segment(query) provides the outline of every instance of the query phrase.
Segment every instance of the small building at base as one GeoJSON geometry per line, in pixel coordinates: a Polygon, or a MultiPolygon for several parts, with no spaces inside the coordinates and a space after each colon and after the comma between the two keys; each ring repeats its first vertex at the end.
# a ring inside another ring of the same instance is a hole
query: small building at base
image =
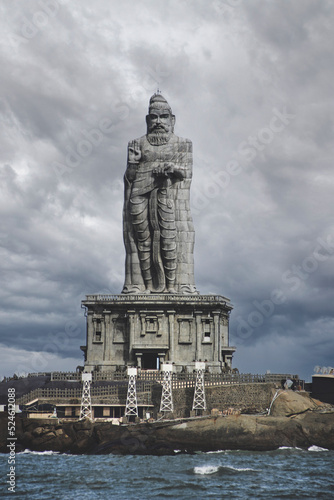
{"type": "Polygon", "coordinates": [[[159,370],[162,363],[167,362],[173,363],[175,372],[193,372],[196,360],[206,362],[206,370],[212,373],[219,373],[232,368],[232,357],[236,347],[229,346],[229,315],[233,307],[228,298],[218,295],[151,294],[122,295],[87,295],[82,304],[86,309],[87,325],[87,345],[81,347],[85,356],[85,371],[122,371],[127,366],[134,366],[146,370],[159,370]]]}
{"type": "Polygon", "coordinates": [[[312,397],[326,403],[334,405],[334,375],[333,370],[331,373],[323,374],[314,374],[312,377],[312,397]]]}

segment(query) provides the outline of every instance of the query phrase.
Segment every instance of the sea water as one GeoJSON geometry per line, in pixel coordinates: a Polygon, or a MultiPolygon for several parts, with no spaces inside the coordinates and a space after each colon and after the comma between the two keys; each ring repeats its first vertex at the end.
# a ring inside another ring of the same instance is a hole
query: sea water
{"type": "Polygon", "coordinates": [[[190,454],[182,454],[175,451],[175,456],[152,456],[82,455],[78,456],[47,452],[33,452],[26,450],[16,455],[16,484],[15,493],[8,492],[6,481],[8,470],[8,455],[0,454],[1,477],[0,498],[16,497],[20,499],[38,500],[59,499],[93,499],[144,500],[152,498],[181,500],[200,499],[334,499],[334,452],[314,446],[306,450],[284,447],[275,451],[267,452],[228,451],[190,454]]]}

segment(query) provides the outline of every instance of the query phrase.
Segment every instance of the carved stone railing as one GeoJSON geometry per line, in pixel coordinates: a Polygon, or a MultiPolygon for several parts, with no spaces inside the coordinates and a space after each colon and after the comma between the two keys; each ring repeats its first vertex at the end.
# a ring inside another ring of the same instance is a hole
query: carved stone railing
{"type": "Polygon", "coordinates": [[[152,302],[160,301],[169,302],[177,301],[188,302],[223,302],[230,303],[229,299],[223,296],[219,295],[175,294],[135,294],[131,295],[123,294],[116,295],[108,294],[94,294],[90,295],[86,295],[86,300],[82,302],[88,301],[109,302],[139,302],[137,301],[152,302]]]}
{"type": "MultiPolygon", "coordinates": [[[[36,400],[41,400],[50,402],[50,404],[56,404],[61,402],[71,404],[78,404],[81,402],[82,392],[81,386],[76,388],[67,388],[63,389],[57,388],[38,388],[28,393],[17,399],[17,404],[22,405],[28,404],[36,400]]],[[[91,387],[91,392],[92,404],[126,404],[127,388],[127,383],[119,385],[114,385],[91,387]]],[[[144,384],[141,387],[138,383],[137,388],[137,396],[138,404],[151,404],[151,387],[144,384]]]]}
{"type": "Polygon", "coordinates": [[[64,398],[67,399],[80,399],[82,394],[82,390],[79,386],[79,388],[67,388],[63,389],[55,388],[38,388],[24,395],[17,399],[17,403],[21,405],[27,404],[37,399],[40,400],[56,400],[64,398]]]}
{"type": "MultiPolygon", "coordinates": [[[[277,374],[273,373],[267,374],[263,374],[237,373],[229,372],[227,373],[205,373],[205,379],[207,382],[252,383],[278,383],[289,378],[299,383],[303,382],[297,374],[277,374]]],[[[128,379],[126,370],[122,371],[92,371],[92,378],[93,382],[102,381],[127,381],[128,379]]],[[[52,372],[47,374],[51,376],[51,381],[66,381],[81,382],[81,372],[52,372]]],[[[162,375],[160,371],[156,370],[139,370],[137,380],[146,381],[158,381],[162,380],[162,375]]],[[[171,378],[175,381],[189,381],[197,378],[195,373],[184,372],[186,373],[173,373],[171,378]]],[[[33,375],[34,377],[45,375],[44,373],[35,373],[33,374],[28,374],[28,378],[33,375]]]]}
{"type": "Polygon", "coordinates": [[[79,372],[51,372],[51,381],[81,381],[81,373],[79,372]]]}

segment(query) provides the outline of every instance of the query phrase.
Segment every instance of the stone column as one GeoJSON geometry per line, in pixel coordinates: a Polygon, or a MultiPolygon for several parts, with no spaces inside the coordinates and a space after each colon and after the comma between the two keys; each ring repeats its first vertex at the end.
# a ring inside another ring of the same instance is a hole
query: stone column
{"type": "Polygon", "coordinates": [[[174,340],[175,342],[174,335],[174,328],[175,310],[168,310],[167,312],[168,316],[169,334],[169,361],[173,362],[174,360],[174,340]]]}
{"type": "Polygon", "coordinates": [[[141,336],[145,336],[146,332],[146,312],[140,312],[140,321],[141,327],[140,334],[141,336]]]}
{"type": "Polygon", "coordinates": [[[165,353],[158,353],[159,361],[159,368],[161,371],[161,366],[165,361],[165,353]]]}
{"type": "MultiPolygon", "coordinates": [[[[88,347],[87,353],[92,353],[92,345],[94,333],[93,314],[93,313],[88,312],[87,317],[87,349],[88,347]]],[[[90,358],[86,360],[90,362],[92,361],[90,358]]]]}
{"type": "MultiPolygon", "coordinates": [[[[163,333],[163,326],[164,314],[162,313],[157,313],[157,336],[161,337],[163,333]]],[[[167,312],[168,314],[168,311],[167,312]]]]}
{"type": "Polygon", "coordinates": [[[220,345],[219,324],[219,311],[212,311],[213,318],[214,322],[214,332],[213,353],[213,362],[217,362],[221,360],[221,355],[220,351],[221,351],[220,345]]]}
{"type": "Polygon", "coordinates": [[[140,370],[142,366],[142,354],[144,353],[139,352],[141,353],[137,352],[136,355],[137,362],[137,366],[140,370]]]}
{"type": "Polygon", "coordinates": [[[101,318],[101,338],[103,354],[103,360],[101,361],[105,361],[105,336],[106,332],[105,323],[105,315],[103,314],[101,318]]]}
{"type": "Polygon", "coordinates": [[[133,358],[133,352],[132,352],[135,335],[135,312],[134,310],[130,310],[128,311],[129,319],[129,354],[130,362],[133,358]]]}
{"type": "Polygon", "coordinates": [[[110,311],[103,311],[104,315],[104,327],[105,331],[104,348],[104,359],[109,362],[111,358],[110,353],[111,355],[111,347],[110,349],[111,343],[111,337],[110,316],[110,311]]]}
{"type": "Polygon", "coordinates": [[[202,334],[203,336],[202,327],[202,312],[200,311],[195,311],[196,323],[196,354],[195,358],[198,362],[202,357],[202,334]]]}

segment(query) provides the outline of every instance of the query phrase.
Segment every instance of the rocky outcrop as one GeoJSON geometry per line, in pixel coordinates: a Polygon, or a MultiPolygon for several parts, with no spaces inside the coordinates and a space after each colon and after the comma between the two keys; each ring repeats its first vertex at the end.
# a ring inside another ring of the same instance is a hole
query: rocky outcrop
{"type": "Polygon", "coordinates": [[[299,393],[289,390],[280,390],[275,394],[275,398],[272,406],[270,410],[270,416],[289,416],[302,413],[309,410],[315,410],[318,406],[316,402],[309,397],[308,393],[299,393]]]}
{"type": "MultiPolygon", "coordinates": [[[[246,415],[235,415],[224,417],[209,417],[157,423],[146,423],[123,426],[116,426],[109,423],[95,423],[87,422],[58,424],[58,423],[43,423],[25,419],[18,419],[16,450],[29,449],[39,451],[51,450],[66,453],[79,454],[83,453],[94,454],[173,454],[175,449],[184,452],[207,451],[227,449],[257,450],[261,451],[275,449],[281,446],[287,446],[307,448],[312,445],[334,449],[334,412],[326,413],[307,412],[307,413],[290,417],[273,417],[246,415]]],[[[0,452],[7,452],[6,441],[2,440],[0,447],[0,452]]]]}
{"type": "Polygon", "coordinates": [[[194,451],[198,449],[202,451],[209,451],[223,449],[261,450],[271,450],[283,446],[299,447],[306,448],[313,445],[334,449],[334,413],[323,414],[315,413],[306,413],[308,414],[289,417],[274,417],[237,415],[237,416],[220,417],[216,419],[210,419],[202,422],[196,421],[178,424],[171,428],[166,439],[181,450],[194,451]]]}
{"type": "MultiPolygon", "coordinates": [[[[260,451],[271,450],[284,446],[308,448],[311,444],[334,450],[334,414],[333,407],[315,402],[308,397],[296,394],[291,391],[284,391],[274,402],[271,408],[271,415],[235,415],[175,420],[117,426],[109,422],[91,422],[87,420],[78,422],[61,422],[56,419],[30,419],[16,416],[16,452],[25,449],[40,451],[50,450],[75,454],[106,454],[110,453],[121,454],[172,454],[177,450],[190,453],[197,451],[210,451],[228,449],[255,450],[260,451]]],[[[0,452],[7,452],[7,416],[3,413],[0,419],[0,452]]]]}

